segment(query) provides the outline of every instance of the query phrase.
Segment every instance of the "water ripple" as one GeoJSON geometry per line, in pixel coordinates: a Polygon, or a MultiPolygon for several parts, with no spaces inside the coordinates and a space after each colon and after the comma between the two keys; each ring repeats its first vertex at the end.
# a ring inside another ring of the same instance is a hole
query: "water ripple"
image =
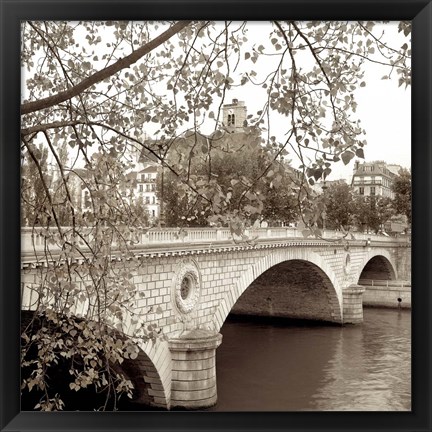
{"type": "Polygon", "coordinates": [[[212,410],[217,411],[409,411],[411,407],[411,315],[409,311],[365,309],[363,325],[342,327],[328,326],[298,326],[290,324],[276,325],[257,323],[253,321],[228,321],[223,327],[224,342],[217,351],[218,403],[212,410]]]}

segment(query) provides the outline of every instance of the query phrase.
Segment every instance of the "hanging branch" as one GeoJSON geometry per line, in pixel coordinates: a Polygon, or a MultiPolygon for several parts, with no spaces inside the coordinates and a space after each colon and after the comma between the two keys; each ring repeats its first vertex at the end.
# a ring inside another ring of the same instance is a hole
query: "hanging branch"
{"type": "Polygon", "coordinates": [[[189,25],[192,21],[179,21],[160,35],[138,49],[128,56],[121,59],[109,66],[95,73],[69,89],[58,93],[49,97],[35,101],[25,103],[21,105],[21,115],[27,114],[56,105],[77,96],[91,86],[115,74],[121,70],[130,66],[147,54],[165,42],[173,36],[189,25]]]}

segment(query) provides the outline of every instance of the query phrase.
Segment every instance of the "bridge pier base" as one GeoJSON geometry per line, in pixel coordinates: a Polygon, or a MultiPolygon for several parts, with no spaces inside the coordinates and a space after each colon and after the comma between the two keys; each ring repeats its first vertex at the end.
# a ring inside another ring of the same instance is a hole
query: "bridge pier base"
{"type": "Polygon", "coordinates": [[[220,345],[222,338],[221,334],[205,330],[196,329],[192,330],[186,330],[182,332],[177,336],[169,340],[169,346],[172,358],[171,406],[195,409],[209,407],[215,405],[217,398],[216,373],[216,348],[220,345]]]}
{"type": "Polygon", "coordinates": [[[365,292],[365,288],[362,286],[353,284],[343,290],[343,324],[357,324],[363,322],[363,293],[365,292]]]}

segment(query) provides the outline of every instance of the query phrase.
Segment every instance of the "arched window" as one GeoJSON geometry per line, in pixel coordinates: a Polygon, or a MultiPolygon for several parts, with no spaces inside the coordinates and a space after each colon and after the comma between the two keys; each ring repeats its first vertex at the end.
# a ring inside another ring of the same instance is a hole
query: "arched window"
{"type": "Polygon", "coordinates": [[[228,126],[234,126],[235,124],[235,114],[228,114],[228,126]]]}

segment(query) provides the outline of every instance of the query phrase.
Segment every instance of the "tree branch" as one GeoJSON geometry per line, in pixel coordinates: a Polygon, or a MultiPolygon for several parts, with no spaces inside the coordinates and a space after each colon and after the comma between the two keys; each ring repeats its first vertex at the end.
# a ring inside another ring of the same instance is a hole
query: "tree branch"
{"type": "Polygon", "coordinates": [[[129,55],[119,60],[113,64],[95,73],[69,89],[58,93],[49,97],[35,101],[24,103],[21,106],[21,115],[27,114],[56,105],[77,96],[91,86],[113,75],[123,69],[128,67],[169,39],[191,23],[191,21],[179,21],[160,35],[155,38],[129,55]]]}
{"type": "Polygon", "coordinates": [[[20,131],[22,136],[30,135],[31,134],[40,132],[55,128],[61,128],[69,126],[72,126],[80,124],[87,124],[87,122],[83,121],[75,120],[71,120],[67,121],[58,121],[50,123],[36,125],[28,128],[24,128],[20,131]]]}

